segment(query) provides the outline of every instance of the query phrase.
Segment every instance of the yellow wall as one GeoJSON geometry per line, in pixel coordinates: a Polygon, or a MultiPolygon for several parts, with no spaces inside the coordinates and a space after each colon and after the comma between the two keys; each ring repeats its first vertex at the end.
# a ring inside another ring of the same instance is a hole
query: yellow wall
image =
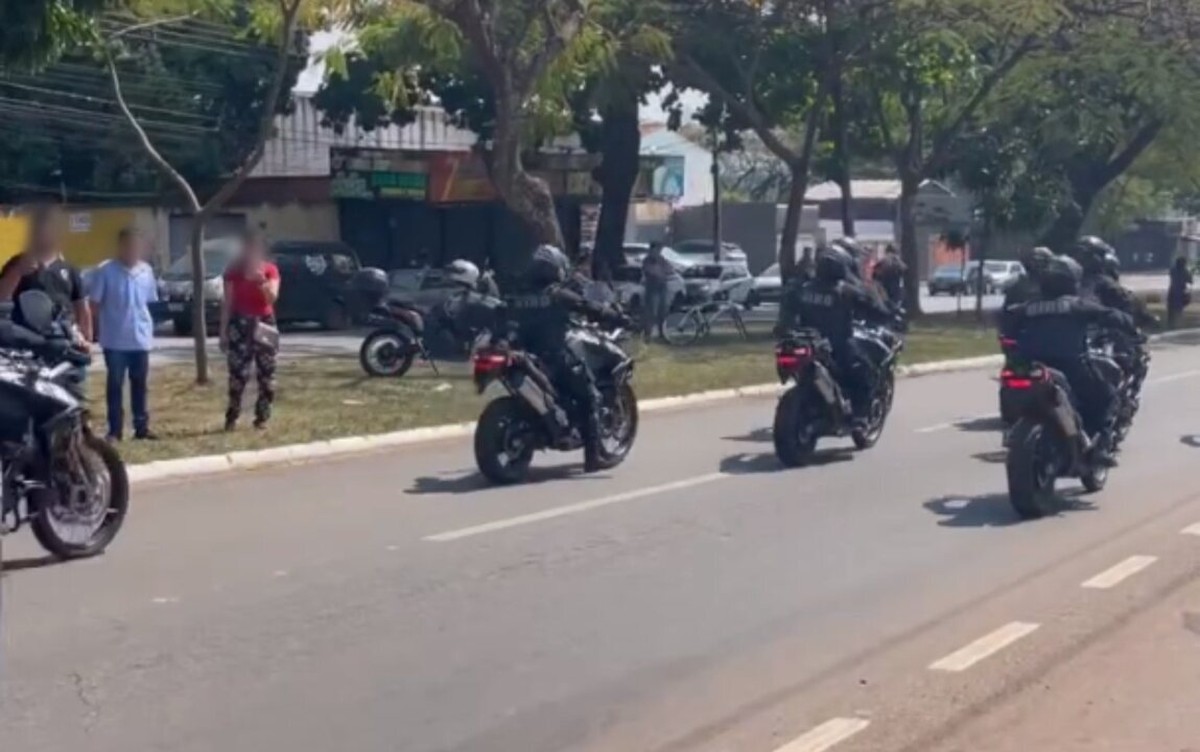
{"type": "Polygon", "coordinates": [[[24,218],[14,216],[10,217],[0,215],[0,265],[21,251],[25,244],[26,238],[26,224],[24,218]]]}
{"type": "Polygon", "coordinates": [[[64,254],[69,261],[81,269],[94,266],[111,257],[115,249],[117,236],[122,228],[136,226],[136,211],[132,209],[67,209],[67,225],[64,229],[64,254]]]}

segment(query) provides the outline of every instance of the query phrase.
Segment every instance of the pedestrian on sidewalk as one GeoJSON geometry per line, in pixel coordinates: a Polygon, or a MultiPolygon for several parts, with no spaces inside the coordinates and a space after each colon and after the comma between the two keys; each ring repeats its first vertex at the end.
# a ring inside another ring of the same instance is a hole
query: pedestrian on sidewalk
{"type": "MultiPolygon", "coordinates": [[[[24,292],[38,290],[46,294],[55,305],[56,313],[63,315],[72,325],[77,346],[89,349],[93,338],[91,311],[87,301],[80,272],[63,257],[61,241],[64,219],[60,209],[52,205],[42,205],[34,208],[30,214],[28,239],[23,252],[9,260],[0,271],[0,302],[17,301],[24,292]]],[[[18,305],[13,314],[13,322],[24,325],[24,320],[18,305]]]]}
{"type": "Polygon", "coordinates": [[[668,286],[673,270],[669,260],[663,256],[664,246],[659,242],[652,242],[642,263],[642,270],[644,311],[642,320],[644,341],[649,341],[655,334],[662,340],[665,321],[669,313],[668,286]]]}
{"type": "Polygon", "coordinates": [[[280,277],[278,267],[269,261],[266,239],[259,231],[252,230],[242,235],[239,255],[225,272],[220,324],[220,345],[228,360],[228,406],[225,418],[225,431],[235,430],[241,412],[244,393],[253,365],[258,391],[255,407],[254,428],[263,429],[269,420],[275,396],[275,379],[279,341],[274,309],[280,290],[280,277]]]}
{"type": "Polygon", "coordinates": [[[1178,320],[1183,311],[1191,302],[1191,287],[1193,283],[1193,276],[1187,265],[1187,259],[1183,256],[1176,258],[1169,274],[1169,284],[1167,296],[1167,310],[1168,314],[1167,327],[1173,330],[1178,324],[1178,320]]]}
{"type": "Polygon", "coordinates": [[[122,441],[124,426],[123,386],[127,375],[130,385],[130,399],[135,440],[152,440],[157,438],[149,426],[148,387],[150,355],[153,348],[153,321],[149,306],[157,300],[157,282],[150,264],[145,260],[146,245],[141,234],[133,228],[124,228],[118,233],[116,257],[98,267],[91,277],[89,295],[99,332],[99,343],[102,349],[107,372],[106,393],[109,441],[122,441]]]}

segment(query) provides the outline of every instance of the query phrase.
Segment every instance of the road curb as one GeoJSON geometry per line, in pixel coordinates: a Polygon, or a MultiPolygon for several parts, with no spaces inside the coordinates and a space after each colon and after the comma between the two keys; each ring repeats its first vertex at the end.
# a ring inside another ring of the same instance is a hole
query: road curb
{"type": "MultiPolygon", "coordinates": [[[[390,448],[469,437],[474,433],[475,422],[412,429],[384,434],[342,438],[305,444],[289,445],[261,450],[235,452],[228,454],[158,461],[130,466],[128,470],[131,483],[138,484],[159,481],[211,476],[233,472],[299,464],[321,459],[352,456],[390,448]]],[[[647,400],[638,405],[642,413],[679,409],[749,397],[772,396],[784,388],[778,384],[760,384],[647,400]]],[[[996,368],[1003,364],[1003,355],[993,355],[971,358],[931,362],[899,367],[897,372],[900,377],[911,378],[933,375],[996,368]]],[[[1187,329],[1154,336],[1151,341],[1168,341],[1173,337],[1200,334],[1200,329],[1187,329]]]]}

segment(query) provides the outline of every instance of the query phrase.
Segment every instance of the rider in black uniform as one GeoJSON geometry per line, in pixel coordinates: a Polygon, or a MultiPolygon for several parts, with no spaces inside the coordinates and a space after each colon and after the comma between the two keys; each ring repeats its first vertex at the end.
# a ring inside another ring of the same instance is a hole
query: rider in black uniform
{"type": "Polygon", "coordinates": [[[836,245],[820,249],[816,254],[814,279],[789,286],[782,298],[776,334],[782,336],[802,327],[819,331],[830,343],[842,383],[850,400],[856,420],[864,418],[869,402],[873,367],[854,336],[854,322],[860,320],[891,324],[894,313],[849,270],[856,262],[842,247],[836,245]]]}
{"type": "Polygon", "coordinates": [[[556,384],[581,407],[583,422],[582,430],[585,452],[585,471],[594,472],[598,467],[599,417],[600,396],[582,343],[569,336],[579,316],[617,326],[631,326],[630,319],[620,311],[589,301],[577,288],[577,280],[571,280],[572,265],[563,252],[554,246],[542,245],[534,253],[518,292],[505,299],[507,312],[522,347],[539,358],[556,384]]]}
{"type": "MultiPolygon", "coordinates": [[[[1094,300],[1081,297],[1079,293],[1082,272],[1076,261],[1060,255],[1050,263],[1043,273],[1041,281],[1041,294],[1037,299],[1005,309],[1003,331],[1017,340],[1017,347],[1022,357],[1063,373],[1076,399],[1086,432],[1094,439],[1108,426],[1116,395],[1114,387],[1099,371],[1089,351],[1089,333],[1094,326],[1132,334],[1137,332],[1133,320],[1124,313],[1104,306],[1094,300]]],[[[1108,463],[1111,459],[1101,448],[1108,442],[1094,442],[1095,460],[1108,463]]]]}

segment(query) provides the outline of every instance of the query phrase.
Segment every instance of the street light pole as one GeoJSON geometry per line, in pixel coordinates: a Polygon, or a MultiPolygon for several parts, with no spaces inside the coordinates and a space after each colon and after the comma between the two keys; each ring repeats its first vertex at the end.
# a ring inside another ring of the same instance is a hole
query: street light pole
{"type": "Polygon", "coordinates": [[[712,161],[711,172],[713,184],[713,220],[712,227],[714,260],[720,263],[722,255],[722,236],[721,195],[719,158],[720,150],[720,122],[712,127],[712,161]]]}

